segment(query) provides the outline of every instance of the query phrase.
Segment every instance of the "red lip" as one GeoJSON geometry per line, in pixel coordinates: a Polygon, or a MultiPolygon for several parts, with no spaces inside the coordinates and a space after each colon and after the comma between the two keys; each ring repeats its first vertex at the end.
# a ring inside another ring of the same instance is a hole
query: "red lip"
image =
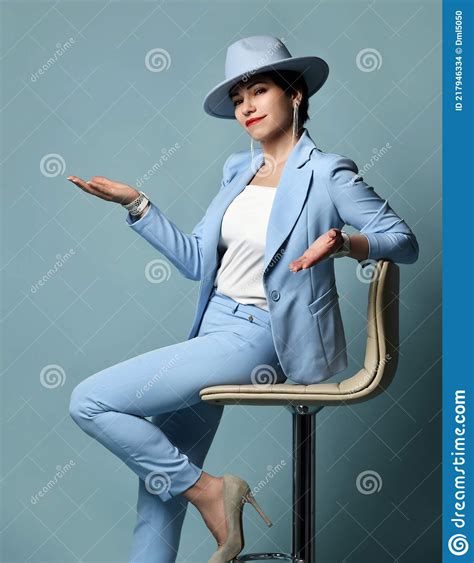
{"type": "Polygon", "coordinates": [[[247,127],[258,121],[262,120],[265,116],[261,116],[263,117],[256,118],[252,118],[246,121],[245,123],[247,127]]]}

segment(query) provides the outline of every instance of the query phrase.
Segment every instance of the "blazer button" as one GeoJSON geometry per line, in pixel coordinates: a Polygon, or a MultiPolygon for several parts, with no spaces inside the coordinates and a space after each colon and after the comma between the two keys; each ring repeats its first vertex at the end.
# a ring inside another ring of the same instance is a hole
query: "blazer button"
{"type": "Polygon", "coordinates": [[[272,290],[270,295],[271,295],[272,300],[276,301],[279,300],[280,296],[280,294],[278,290],[272,290]]]}
{"type": "Polygon", "coordinates": [[[254,319],[253,315],[249,314],[251,315],[248,315],[248,320],[251,322],[253,322],[253,317],[254,319]]]}

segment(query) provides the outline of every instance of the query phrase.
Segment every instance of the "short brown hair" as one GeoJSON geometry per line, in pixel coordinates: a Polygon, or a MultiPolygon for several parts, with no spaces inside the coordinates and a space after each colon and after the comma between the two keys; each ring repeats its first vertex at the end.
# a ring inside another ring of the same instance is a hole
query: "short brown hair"
{"type": "Polygon", "coordinates": [[[309,103],[308,98],[308,89],[306,81],[301,73],[297,71],[287,70],[270,70],[265,73],[273,82],[283,90],[285,94],[289,96],[297,91],[301,91],[302,95],[301,101],[298,107],[298,123],[300,129],[306,121],[310,119],[308,112],[309,103]]]}

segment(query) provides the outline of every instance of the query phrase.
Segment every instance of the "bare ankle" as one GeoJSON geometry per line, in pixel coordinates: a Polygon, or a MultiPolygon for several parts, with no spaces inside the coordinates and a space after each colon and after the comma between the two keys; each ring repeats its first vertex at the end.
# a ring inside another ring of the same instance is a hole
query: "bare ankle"
{"type": "Polygon", "coordinates": [[[197,507],[213,502],[220,489],[223,479],[222,477],[215,477],[203,471],[197,482],[191,487],[182,493],[185,498],[197,507]]]}

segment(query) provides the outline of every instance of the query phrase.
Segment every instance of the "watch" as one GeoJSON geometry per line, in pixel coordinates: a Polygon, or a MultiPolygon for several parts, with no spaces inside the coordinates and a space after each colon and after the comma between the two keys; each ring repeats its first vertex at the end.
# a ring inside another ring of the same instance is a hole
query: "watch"
{"type": "Polygon", "coordinates": [[[350,253],[351,249],[350,235],[344,231],[342,229],[341,232],[341,236],[342,234],[344,240],[343,244],[339,250],[329,255],[330,258],[336,258],[346,256],[350,253]]]}
{"type": "Polygon", "coordinates": [[[126,208],[132,216],[136,216],[140,215],[147,205],[149,201],[149,197],[143,191],[139,191],[139,195],[136,199],[131,202],[127,204],[122,204],[122,207],[126,208]]]}

